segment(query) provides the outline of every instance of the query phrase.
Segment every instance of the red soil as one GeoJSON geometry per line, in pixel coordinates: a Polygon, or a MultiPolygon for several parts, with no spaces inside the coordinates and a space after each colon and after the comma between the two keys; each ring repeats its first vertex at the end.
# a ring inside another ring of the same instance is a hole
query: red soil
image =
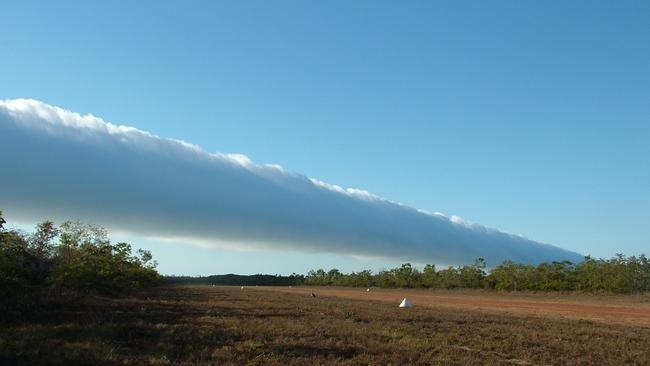
{"type": "Polygon", "coordinates": [[[416,306],[439,307],[450,307],[459,309],[510,313],[516,315],[526,315],[580,319],[611,323],[633,324],[650,327],[650,304],[645,297],[635,303],[634,298],[622,296],[594,297],[569,295],[565,297],[554,295],[544,298],[538,294],[529,296],[516,294],[516,295],[463,292],[456,293],[406,289],[372,289],[368,293],[366,289],[352,288],[318,287],[255,287],[254,290],[277,291],[308,295],[313,292],[317,297],[337,297],[392,302],[397,306],[405,296],[416,306]]]}

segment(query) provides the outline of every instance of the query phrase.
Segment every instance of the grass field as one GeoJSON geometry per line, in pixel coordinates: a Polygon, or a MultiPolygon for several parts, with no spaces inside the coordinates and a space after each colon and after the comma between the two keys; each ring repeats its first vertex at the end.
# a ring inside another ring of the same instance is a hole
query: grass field
{"type": "MultiPolygon", "coordinates": [[[[367,365],[440,364],[595,365],[650,364],[650,328],[644,324],[628,324],[489,311],[460,307],[431,305],[400,309],[391,301],[319,295],[314,299],[303,291],[290,293],[258,288],[190,286],[184,287],[161,287],[134,297],[119,299],[91,297],[73,304],[51,306],[30,320],[0,325],[0,364],[86,364],[221,365],[270,364],[285,365],[336,364],[367,365]]],[[[604,298],[634,307],[635,298],[604,298]]]]}

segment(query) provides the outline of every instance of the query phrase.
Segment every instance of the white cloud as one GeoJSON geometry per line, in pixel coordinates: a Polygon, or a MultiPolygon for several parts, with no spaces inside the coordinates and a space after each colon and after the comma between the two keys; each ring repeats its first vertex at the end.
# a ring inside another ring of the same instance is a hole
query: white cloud
{"type": "Polygon", "coordinates": [[[112,124],[92,115],[82,115],[34,100],[18,99],[0,102],[0,154],[3,158],[0,195],[0,206],[7,214],[30,220],[80,218],[146,237],[166,238],[206,246],[225,246],[248,250],[273,248],[317,252],[343,253],[348,255],[455,264],[471,262],[480,255],[494,265],[506,259],[532,263],[549,260],[580,259],[578,254],[472,223],[455,216],[415,209],[382,198],[362,189],[346,188],[290,172],[275,164],[260,165],[241,154],[210,153],[193,144],[179,140],[162,138],[136,128],[112,124]]]}

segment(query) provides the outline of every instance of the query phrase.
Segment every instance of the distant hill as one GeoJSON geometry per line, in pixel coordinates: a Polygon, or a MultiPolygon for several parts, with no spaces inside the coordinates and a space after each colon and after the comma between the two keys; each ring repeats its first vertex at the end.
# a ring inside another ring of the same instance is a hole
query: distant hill
{"type": "Polygon", "coordinates": [[[209,285],[223,285],[252,286],[256,285],[263,286],[279,286],[300,285],[304,280],[304,276],[300,275],[292,275],[288,276],[263,274],[247,275],[226,274],[222,275],[215,275],[194,277],[190,276],[167,276],[163,279],[165,284],[186,284],[209,285]]]}

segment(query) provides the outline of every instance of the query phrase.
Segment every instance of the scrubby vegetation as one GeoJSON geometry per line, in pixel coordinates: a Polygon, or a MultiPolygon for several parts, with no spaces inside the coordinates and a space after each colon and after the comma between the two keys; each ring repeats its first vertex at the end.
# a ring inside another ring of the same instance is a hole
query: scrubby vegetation
{"type": "Polygon", "coordinates": [[[49,220],[37,225],[34,232],[30,234],[5,229],[5,221],[0,210],[0,319],[19,316],[41,308],[50,301],[59,301],[89,294],[118,295],[134,290],[153,286],[159,284],[162,278],[155,269],[156,265],[150,252],[140,249],[134,253],[131,245],[127,243],[111,243],[105,230],[99,226],[68,221],[57,227],[49,220]]]}
{"type": "Polygon", "coordinates": [[[575,264],[568,261],[543,263],[536,266],[509,262],[505,262],[488,271],[486,262],[480,258],[472,265],[453,267],[437,270],[435,265],[426,265],[422,271],[407,263],[398,268],[383,270],[375,274],[368,270],[345,274],[336,269],[325,271],[321,269],[309,272],[303,282],[308,285],[322,285],[368,287],[374,286],[386,288],[396,287],[407,288],[432,288],[443,289],[466,288],[478,288],[502,290],[561,291],[609,292],[618,293],[637,293],[650,291],[650,261],[645,255],[626,257],[620,254],[610,259],[595,259],[587,256],[582,262],[575,264]]]}

